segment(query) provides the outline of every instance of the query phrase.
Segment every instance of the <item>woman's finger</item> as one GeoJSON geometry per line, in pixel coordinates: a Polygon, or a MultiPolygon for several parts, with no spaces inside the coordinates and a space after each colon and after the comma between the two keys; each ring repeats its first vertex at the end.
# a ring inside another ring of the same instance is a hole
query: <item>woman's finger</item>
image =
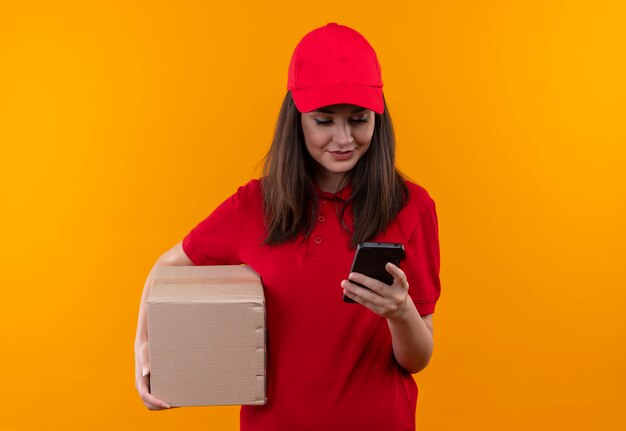
{"type": "Polygon", "coordinates": [[[170,408],[170,405],[164,401],[159,399],[150,393],[149,388],[149,378],[146,376],[140,376],[138,382],[138,391],[142,400],[147,407],[151,410],[155,410],[166,409],[170,408]]]}
{"type": "Polygon", "coordinates": [[[368,307],[369,308],[377,306],[382,300],[383,302],[383,297],[367,288],[362,287],[350,282],[351,281],[343,280],[341,284],[344,290],[352,294],[353,296],[347,295],[353,299],[355,296],[359,298],[359,303],[368,307]]]}
{"type": "Polygon", "coordinates": [[[394,284],[403,286],[404,287],[408,287],[408,284],[405,273],[401,269],[392,263],[390,262],[386,264],[385,268],[394,278],[394,284]]]}
{"type": "Polygon", "coordinates": [[[359,304],[371,309],[368,303],[360,296],[354,293],[352,290],[347,290],[349,289],[345,288],[343,290],[344,295],[345,295],[353,300],[359,304]]]}
{"type": "Polygon", "coordinates": [[[357,283],[367,288],[371,291],[377,294],[381,295],[384,293],[384,289],[389,286],[378,280],[357,272],[349,273],[348,279],[354,283],[357,283]]]}

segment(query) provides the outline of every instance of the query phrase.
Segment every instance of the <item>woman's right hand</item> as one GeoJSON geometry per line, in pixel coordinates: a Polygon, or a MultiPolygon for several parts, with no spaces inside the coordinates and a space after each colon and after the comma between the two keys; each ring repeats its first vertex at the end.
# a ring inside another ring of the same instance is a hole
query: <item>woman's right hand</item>
{"type": "Polygon", "coordinates": [[[164,401],[157,398],[150,393],[150,388],[149,377],[150,373],[149,354],[149,345],[148,341],[142,341],[135,345],[135,385],[141,399],[148,409],[153,410],[159,410],[171,408],[168,404],[164,401]]]}
{"type": "Polygon", "coordinates": [[[158,259],[147,278],[142,294],[139,311],[137,329],[134,346],[135,354],[135,386],[144,404],[151,410],[158,410],[171,408],[166,402],[155,397],[150,392],[150,376],[149,349],[147,325],[147,301],[150,287],[152,282],[153,273],[155,266],[190,266],[194,264],[187,256],[183,250],[181,241],[165,253],[158,259]]]}

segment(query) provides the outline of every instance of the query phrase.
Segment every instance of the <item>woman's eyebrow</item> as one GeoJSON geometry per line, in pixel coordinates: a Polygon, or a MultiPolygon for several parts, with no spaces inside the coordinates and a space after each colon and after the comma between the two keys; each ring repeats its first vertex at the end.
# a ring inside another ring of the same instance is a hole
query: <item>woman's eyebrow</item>
{"type": "MultiPolygon", "coordinates": [[[[334,110],[327,108],[319,108],[313,111],[316,112],[317,112],[329,114],[334,114],[335,112],[334,110]]],[[[351,112],[351,114],[359,113],[367,110],[367,108],[358,107],[351,112]]]]}

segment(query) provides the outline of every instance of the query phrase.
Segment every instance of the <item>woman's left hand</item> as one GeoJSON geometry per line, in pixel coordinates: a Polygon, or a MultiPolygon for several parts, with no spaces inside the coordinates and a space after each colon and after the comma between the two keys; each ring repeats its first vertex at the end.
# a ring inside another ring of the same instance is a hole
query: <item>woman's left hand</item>
{"type": "Polygon", "coordinates": [[[388,285],[382,282],[363,274],[354,272],[349,275],[348,280],[343,280],[341,284],[344,294],[356,302],[363,305],[379,315],[392,320],[402,317],[409,308],[408,302],[410,298],[408,294],[409,284],[403,271],[392,263],[387,263],[385,268],[394,278],[392,285],[388,285]],[[350,282],[351,281],[355,282],[367,287],[367,289],[350,282]]]}

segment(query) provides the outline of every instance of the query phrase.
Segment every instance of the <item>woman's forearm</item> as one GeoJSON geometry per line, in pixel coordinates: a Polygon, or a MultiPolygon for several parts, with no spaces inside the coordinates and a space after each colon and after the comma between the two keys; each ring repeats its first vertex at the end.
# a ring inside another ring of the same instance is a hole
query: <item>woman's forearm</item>
{"type": "Polygon", "coordinates": [[[154,266],[148,276],[144,285],[142,296],[140,302],[137,325],[135,343],[136,346],[143,341],[147,341],[148,337],[147,322],[147,299],[152,281],[153,276],[154,266]]]}
{"type": "Polygon", "coordinates": [[[424,320],[419,314],[412,300],[409,296],[407,299],[407,309],[403,314],[397,317],[387,319],[392,338],[392,344],[394,355],[400,365],[412,374],[420,371],[428,365],[433,351],[433,334],[424,320]]]}

